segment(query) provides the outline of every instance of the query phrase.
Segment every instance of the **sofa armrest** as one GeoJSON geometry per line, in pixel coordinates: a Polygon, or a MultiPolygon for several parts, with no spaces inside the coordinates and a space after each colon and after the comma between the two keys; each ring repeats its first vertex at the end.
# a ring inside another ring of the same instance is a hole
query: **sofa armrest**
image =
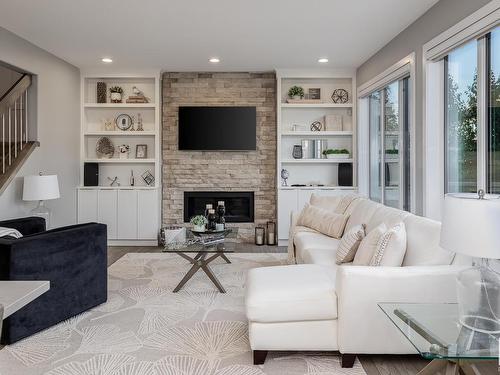
{"type": "Polygon", "coordinates": [[[457,302],[456,291],[456,274],[467,267],[451,266],[371,267],[346,265],[338,267],[336,278],[336,290],[338,301],[338,336],[339,348],[342,353],[363,354],[408,354],[417,352],[376,304],[383,302],[404,303],[453,303],[457,302]]]}
{"type": "Polygon", "coordinates": [[[14,219],[10,220],[0,221],[0,227],[5,227],[12,228],[17,230],[23,234],[23,236],[44,232],[46,230],[46,226],[45,219],[38,217],[26,217],[24,218],[14,219]]]}

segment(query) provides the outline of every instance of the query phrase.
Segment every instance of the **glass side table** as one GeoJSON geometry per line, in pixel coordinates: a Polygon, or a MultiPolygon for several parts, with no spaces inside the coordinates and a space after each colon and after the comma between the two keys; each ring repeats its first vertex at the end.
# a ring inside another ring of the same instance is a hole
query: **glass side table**
{"type": "Polygon", "coordinates": [[[434,374],[439,371],[446,369],[446,375],[454,375],[460,372],[466,375],[474,375],[478,373],[472,362],[483,360],[499,360],[499,335],[486,334],[471,330],[461,325],[458,318],[459,313],[457,304],[432,304],[410,303],[378,303],[380,308],[416,349],[423,358],[432,360],[425,368],[420,371],[419,375],[434,374]]]}

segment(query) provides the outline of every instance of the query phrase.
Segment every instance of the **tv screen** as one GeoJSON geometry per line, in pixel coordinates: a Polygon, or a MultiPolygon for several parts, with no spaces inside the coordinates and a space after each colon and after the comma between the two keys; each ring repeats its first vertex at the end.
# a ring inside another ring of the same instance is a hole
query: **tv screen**
{"type": "Polygon", "coordinates": [[[224,150],[228,151],[249,150],[256,150],[256,107],[179,107],[179,131],[178,135],[179,143],[179,150],[224,150]]]}

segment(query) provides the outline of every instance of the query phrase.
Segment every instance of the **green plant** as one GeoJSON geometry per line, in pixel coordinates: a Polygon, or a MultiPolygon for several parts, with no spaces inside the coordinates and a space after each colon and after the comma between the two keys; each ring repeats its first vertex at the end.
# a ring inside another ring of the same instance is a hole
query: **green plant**
{"type": "Polygon", "coordinates": [[[303,98],[304,96],[304,89],[301,87],[297,86],[293,86],[289,89],[288,94],[288,95],[291,99],[292,98],[295,96],[300,96],[300,98],[303,98]]]}
{"type": "Polygon", "coordinates": [[[110,89],[109,89],[111,93],[118,93],[123,94],[123,88],[119,86],[112,86],[114,87],[110,87],[110,89]]]}
{"type": "Polygon", "coordinates": [[[350,154],[350,152],[346,149],[327,149],[323,151],[323,155],[336,154],[350,154]]]}
{"type": "Polygon", "coordinates": [[[208,223],[207,219],[202,215],[197,215],[192,218],[191,217],[190,223],[195,226],[202,226],[208,223]]]}
{"type": "Polygon", "coordinates": [[[395,155],[399,154],[399,150],[395,149],[388,149],[384,152],[387,154],[395,155]]]}

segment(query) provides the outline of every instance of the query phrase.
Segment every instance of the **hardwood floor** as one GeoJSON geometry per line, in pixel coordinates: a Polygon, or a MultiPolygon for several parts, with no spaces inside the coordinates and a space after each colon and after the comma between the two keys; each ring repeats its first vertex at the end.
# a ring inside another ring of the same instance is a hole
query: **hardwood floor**
{"type": "MultiPolygon", "coordinates": [[[[363,355],[358,357],[367,375],[415,375],[430,362],[417,355],[363,355]]],[[[127,253],[141,253],[162,252],[162,247],[108,247],[108,266],[112,264],[127,253]]],[[[270,246],[258,246],[251,244],[236,244],[235,252],[257,253],[268,252],[278,253],[279,252],[287,252],[286,247],[270,246]]],[[[493,375],[499,373],[499,368],[496,363],[482,363],[476,367],[481,375],[493,375]]]]}

